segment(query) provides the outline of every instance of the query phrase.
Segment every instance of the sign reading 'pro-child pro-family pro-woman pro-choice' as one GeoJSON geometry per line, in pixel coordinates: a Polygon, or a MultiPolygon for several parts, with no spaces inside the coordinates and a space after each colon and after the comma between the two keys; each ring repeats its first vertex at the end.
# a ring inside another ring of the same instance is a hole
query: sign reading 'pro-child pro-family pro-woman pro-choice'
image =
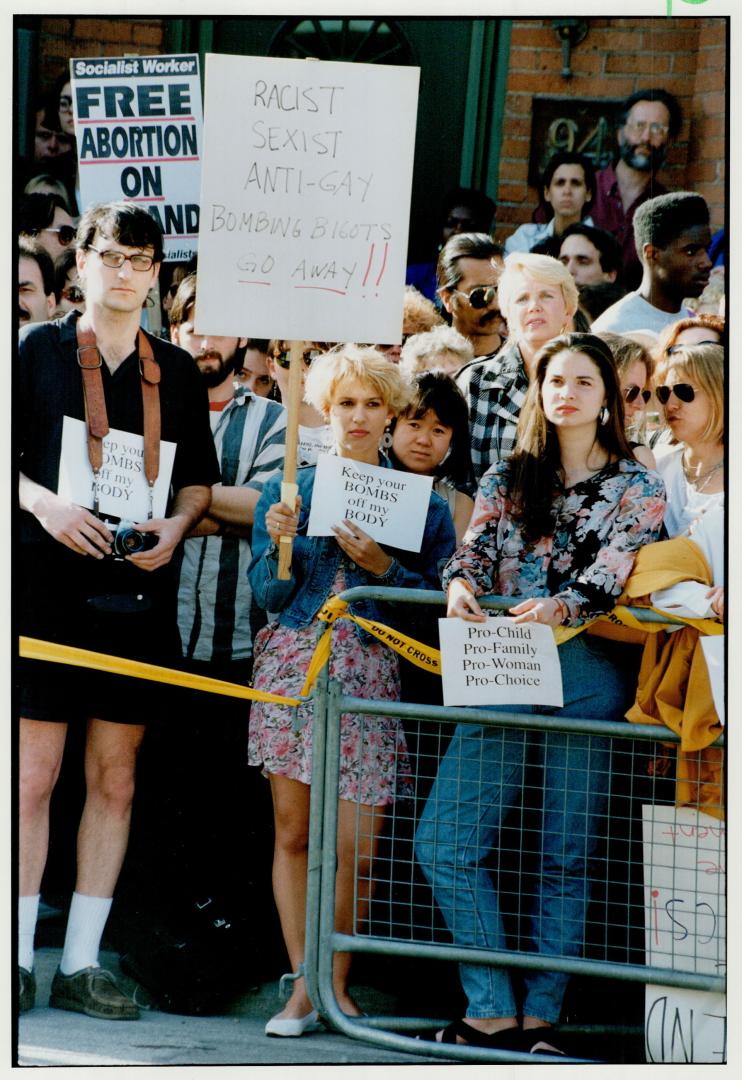
{"type": "Polygon", "coordinates": [[[490,617],[484,622],[473,622],[455,618],[439,619],[443,697],[445,705],[504,705],[525,704],[563,707],[563,691],[560,662],[552,628],[531,622],[519,623],[507,617],[490,617]]]}
{"type": "Polygon", "coordinates": [[[306,60],[207,55],[206,71],[197,322],[203,332],[306,340],[387,343],[400,342],[419,69],[306,60]]]}

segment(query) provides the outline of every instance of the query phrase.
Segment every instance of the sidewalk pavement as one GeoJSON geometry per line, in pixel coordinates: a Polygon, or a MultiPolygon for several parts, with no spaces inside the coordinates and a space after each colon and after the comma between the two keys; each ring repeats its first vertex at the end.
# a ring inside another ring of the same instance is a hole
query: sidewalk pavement
{"type": "MultiPolygon", "coordinates": [[[[51,982],[61,956],[60,948],[44,948],[36,950],[37,1007],[19,1017],[18,1058],[19,1066],[83,1066],[238,1065],[299,1064],[303,1065],[440,1064],[442,1059],[387,1050],[331,1031],[311,1033],[300,1038],[269,1038],[264,1035],[265,1022],[279,1009],[278,983],[267,984],[237,1000],[225,1015],[210,1017],[181,1016],[143,1008],[141,1019],[135,1022],[97,1020],[75,1013],[47,1008],[51,982]]],[[[116,954],[104,951],[100,964],[115,973],[125,991],[136,995],[137,1004],[144,1005],[146,997],[133,981],[121,973],[116,954]]],[[[382,994],[362,987],[353,990],[361,1007],[374,1012],[386,1012],[382,994]]]]}

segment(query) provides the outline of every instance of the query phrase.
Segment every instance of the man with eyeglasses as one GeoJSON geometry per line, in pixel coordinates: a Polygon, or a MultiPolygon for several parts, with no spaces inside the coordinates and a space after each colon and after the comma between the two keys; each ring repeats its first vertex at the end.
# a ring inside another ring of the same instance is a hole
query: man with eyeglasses
{"type": "MultiPolygon", "coordinates": [[[[140,331],[141,306],[158,273],[163,254],[161,232],[143,209],[124,202],[93,207],[84,214],[77,235],[77,267],[86,298],[86,311],[21,331],[17,366],[18,440],[21,454],[19,543],[16,563],[18,630],[28,637],[167,666],[178,664],[179,648],[171,561],[183,538],[209,508],[211,485],[220,479],[209,425],[206,391],[190,357],[180,349],[140,331]],[[134,554],[111,549],[118,524],[58,493],[61,477],[89,460],[98,473],[95,495],[107,484],[126,490],[128,472],[167,477],[163,444],[175,444],[166,515],[133,522],[134,554]],[[96,442],[110,430],[143,437],[142,461],[120,451],[115,440],[101,447],[103,464],[97,464],[96,442]],[[63,436],[66,419],[87,424],[87,445],[77,456],[63,436]]],[[[136,1020],[139,1010],[98,962],[99,948],[128,841],[137,754],[148,722],[168,713],[167,687],[117,675],[25,658],[18,661],[20,818],[19,829],[18,980],[19,1012],[35,1005],[34,937],[41,881],[47,856],[50,800],[61,766],[68,724],[84,725],[86,796],[77,839],[77,872],[61,962],[52,984],[49,1006],[112,1020],[136,1020]]]]}
{"type": "Polygon", "coordinates": [[[642,273],[633,237],[633,218],[639,206],[649,198],[667,193],[667,189],[655,178],[665,162],[670,142],[678,136],[682,125],[682,113],[677,98],[659,87],[635,91],[625,102],[617,134],[618,158],[596,174],[596,190],[591,212],[594,224],[614,234],[622,246],[624,254],[624,276],[627,287],[636,288],[642,273]]]}
{"type": "Polygon", "coordinates": [[[667,326],[681,319],[690,317],[692,313],[683,303],[684,298],[699,297],[708,283],[711,267],[708,250],[711,239],[709,209],[702,196],[693,192],[673,192],[648,200],[639,207],[634,219],[635,246],[641,254],[643,275],[639,288],[627,294],[604,311],[592,324],[593,332],[624,333],[637,330],[648,330],[658,335],[667,326]]]}
{"type": "Polygon", "coordinates": [[[475,358],[491,356],[501,348],[508,333],[497,303],[497,283],[503,267],[504,249],[485,233],[458,233],[449,239],[440,253],[437,269],[438,291],[445,309],[451,317],[451,325],[472,343],[475,358]]]}

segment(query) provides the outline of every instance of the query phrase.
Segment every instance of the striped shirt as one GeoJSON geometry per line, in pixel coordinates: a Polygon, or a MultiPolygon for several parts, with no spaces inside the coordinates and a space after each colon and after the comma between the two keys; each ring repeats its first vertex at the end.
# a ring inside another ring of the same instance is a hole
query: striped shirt
{"type": "Polygon", "coordinates": [[[468,401],[473,471],[476,485],[491,465],[510,456],[515,449],[518,418],[528,390],[528,377],[517,345],[506,345],[496,355],[477,359],[464,366],[457,374],[456,382],[468,401]]]}
{"type": "MultiPolygon", "coordinates": [[[[183,655],[189,659],[226,662],[251,658],[254,633],[265,622],[265,614],[254,605],[246,571],[251,559],[250,538],[211,535],[187,539],[184,544],[178,594],[178,619],[183,655]]],[[[223,411],[210,413],[214,441],[221,470],[221,483],[226,486],[246,486],[261,492],[266,480],[284,466],[286,410],[277,403],[240,388],[223,411]]]]}

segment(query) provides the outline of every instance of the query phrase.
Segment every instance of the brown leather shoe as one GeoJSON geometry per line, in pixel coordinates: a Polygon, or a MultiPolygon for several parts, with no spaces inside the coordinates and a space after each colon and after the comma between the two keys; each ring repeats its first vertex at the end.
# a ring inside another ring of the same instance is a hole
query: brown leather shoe
{"type": "Polygon", "coordinates": [[[113,1020],[135,1020],[139,1018],[139,1009],[118,987],[112,973],[99,967],[89,967],[67,976],[58,969],[53,979],[49,1007],[79,1012],[94,1018],[113,1020]]]}
{"type": "Polygon", "coordinates": [[[19,987],[19,992],[18,1007],[19,1013],[27,1012],[35,1006],[36,982],[33,972],[20,966],[18,967],[19,987]]]}

